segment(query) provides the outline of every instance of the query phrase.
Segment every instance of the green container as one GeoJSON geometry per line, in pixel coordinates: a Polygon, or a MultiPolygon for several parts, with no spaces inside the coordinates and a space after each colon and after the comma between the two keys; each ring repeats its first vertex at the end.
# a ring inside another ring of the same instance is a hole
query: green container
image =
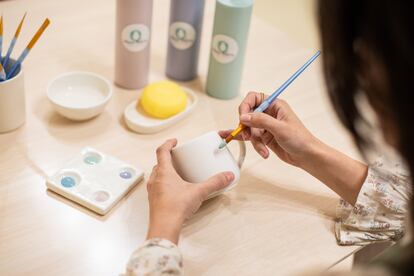
{"type": "Polygon", "coordinates": [[[207,93],[213,97],[223,99],[230,99],[236,97],[239,93],[245,54],[253,4],[253,0],[217,0],[215,14],[213,31],[209,65],[206,88],[207,93]]]}

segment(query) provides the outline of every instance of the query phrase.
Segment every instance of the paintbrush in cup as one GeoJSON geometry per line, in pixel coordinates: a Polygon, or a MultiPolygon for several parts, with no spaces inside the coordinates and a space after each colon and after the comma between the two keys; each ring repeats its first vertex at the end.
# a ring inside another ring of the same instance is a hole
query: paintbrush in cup
{"type": "Polygon", "coordinates": [[[0,61],[0,81],[2,81],[6,79],[6,74],[4,69],[0,61]]]}
{"type": "Polygon", "coordinates": [[[0,21],[0,65],[2,62],[2,53],[3,37],[3,17],[1,14],[0,21]]]}
{"type": "Polygon", "coordinates": [[[7,68],[7,65],[9,61],[10,57],[21,31],[21,29],[27,13],[25,13],[18,26],[15,33],[13,38],[12,39],[4,60],[3,65],[4,68],[7,68]]]}
{"type": "Polygon", "coordinates": [[[50,21],[47,17],[45,20],[38,30],[32,38],[30,42],[29,42],[27,46],[8,72],[6,78],[8,79],[13,76],[13,75],[17,69],[22,63],[33,47],[50,23],[50,21]]]}

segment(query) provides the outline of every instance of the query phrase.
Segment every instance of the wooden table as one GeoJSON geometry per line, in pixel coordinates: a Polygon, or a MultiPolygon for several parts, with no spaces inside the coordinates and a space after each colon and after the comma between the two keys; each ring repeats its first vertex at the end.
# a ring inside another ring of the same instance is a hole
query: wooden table
{"type": "MultiPolygon", "coordinates": [[[[44,177],[53,173],[67,160],[85,146],[91,146],[144,168],[147,177],[155,161],[154,149],[169,137],[177,137],[181,142],[211,130],[230,128],[237,125],[237,107],[243,96],[226,101],[209,98],[203,91],[207,69],[214,8],[214,1],[207,1],[200,60],[200,79],[181,84],[197,90],[200,101],[193,114],[175,126],[154,135],[139,135],[128,130],[122,118],[123,108],[138,96],[138,91],[129,91],[114,87],[114,95],[105,112],[95,119],[81,123],[69,121],[54,112],[46,97],[47,83],[60,73],[76,70],[92,71],[112,80],[114,72],[114,43],[115,1],[89,0],[27,0],[0,2],[0,9],[5,17],[5,48],[24,11],[29,13],[14,53],[19,53],[46,16],[51,18],[51,25],[24,64],[27,104],[27,120],[24,126],[13,132],[0,135],[0,275],[116,275],[122,272],[131,253],[144,241],[147,228],[148,210],[145,182],[139,183],[107,216],[99,216],[47,190],[44,177]]],[[[249,144],[247,158],[238,187],[224,195],[209,201],[185,226],[179,246],[185,259],[185,271],[187,275],[284,275],[298,272],[312,266],[320,266],[323,270],[353,252],[357,247],[340,247],[336,245],[333,228],[337,196],[318,181],[299,169],[286,165],[274,157],[262,161],[249,144]]],[[[250,90],[270,92],[279,85],[313,53],[312,49],[303,48],[255,14],[252,21],[242,85],[243,94],[250,90]]],[[[325,95],[319,59],[282,95],[292,106],[309,129],[321,139],[356,157],[349,138],[339,126],[325,95]]],[[[151,80],[164,79],[169,1],[155,1],[153,21],[151,80]]]]}

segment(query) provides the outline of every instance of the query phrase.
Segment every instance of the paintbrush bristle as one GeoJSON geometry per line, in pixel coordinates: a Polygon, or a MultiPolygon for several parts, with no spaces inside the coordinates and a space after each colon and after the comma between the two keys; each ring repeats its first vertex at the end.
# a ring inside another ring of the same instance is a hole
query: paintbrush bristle
{"type": "Polygon", "coordinates": [[[225,140],[223,140],[219,146],[219,149],[224,149],[222,148],[226,147],[227,144],[225,140]]]}
{"type": "Polygon", "coordinates": [[[24,22],[25,18],[27,14],[27,12],[26,12],[20,22],[17,29],[16,30],[14,37],[17,38],[19,35],[24,22]]]}

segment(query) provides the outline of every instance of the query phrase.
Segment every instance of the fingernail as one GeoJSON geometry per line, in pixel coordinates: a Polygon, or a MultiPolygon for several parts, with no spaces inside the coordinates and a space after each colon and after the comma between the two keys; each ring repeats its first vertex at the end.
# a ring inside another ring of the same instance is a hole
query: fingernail
{"type": "Polygon", "coordinates": [[[240,120],[246,122],[250,121],[251,119],[251,115],[247,114],[244,114],[240,116],[240,120]]]}
{"type": "Polygon", "coordinates": [[[233,181],[234,177],[234,174],[232,172],[228,172],[225,174],[227,181],[233,181]]]}
{"type": "Polygon", "coordinates": [[[261,150],[259,151],[261,156],[264,158],[268,157],[267,156],[267,152],[265,150],[261,150]]]}

